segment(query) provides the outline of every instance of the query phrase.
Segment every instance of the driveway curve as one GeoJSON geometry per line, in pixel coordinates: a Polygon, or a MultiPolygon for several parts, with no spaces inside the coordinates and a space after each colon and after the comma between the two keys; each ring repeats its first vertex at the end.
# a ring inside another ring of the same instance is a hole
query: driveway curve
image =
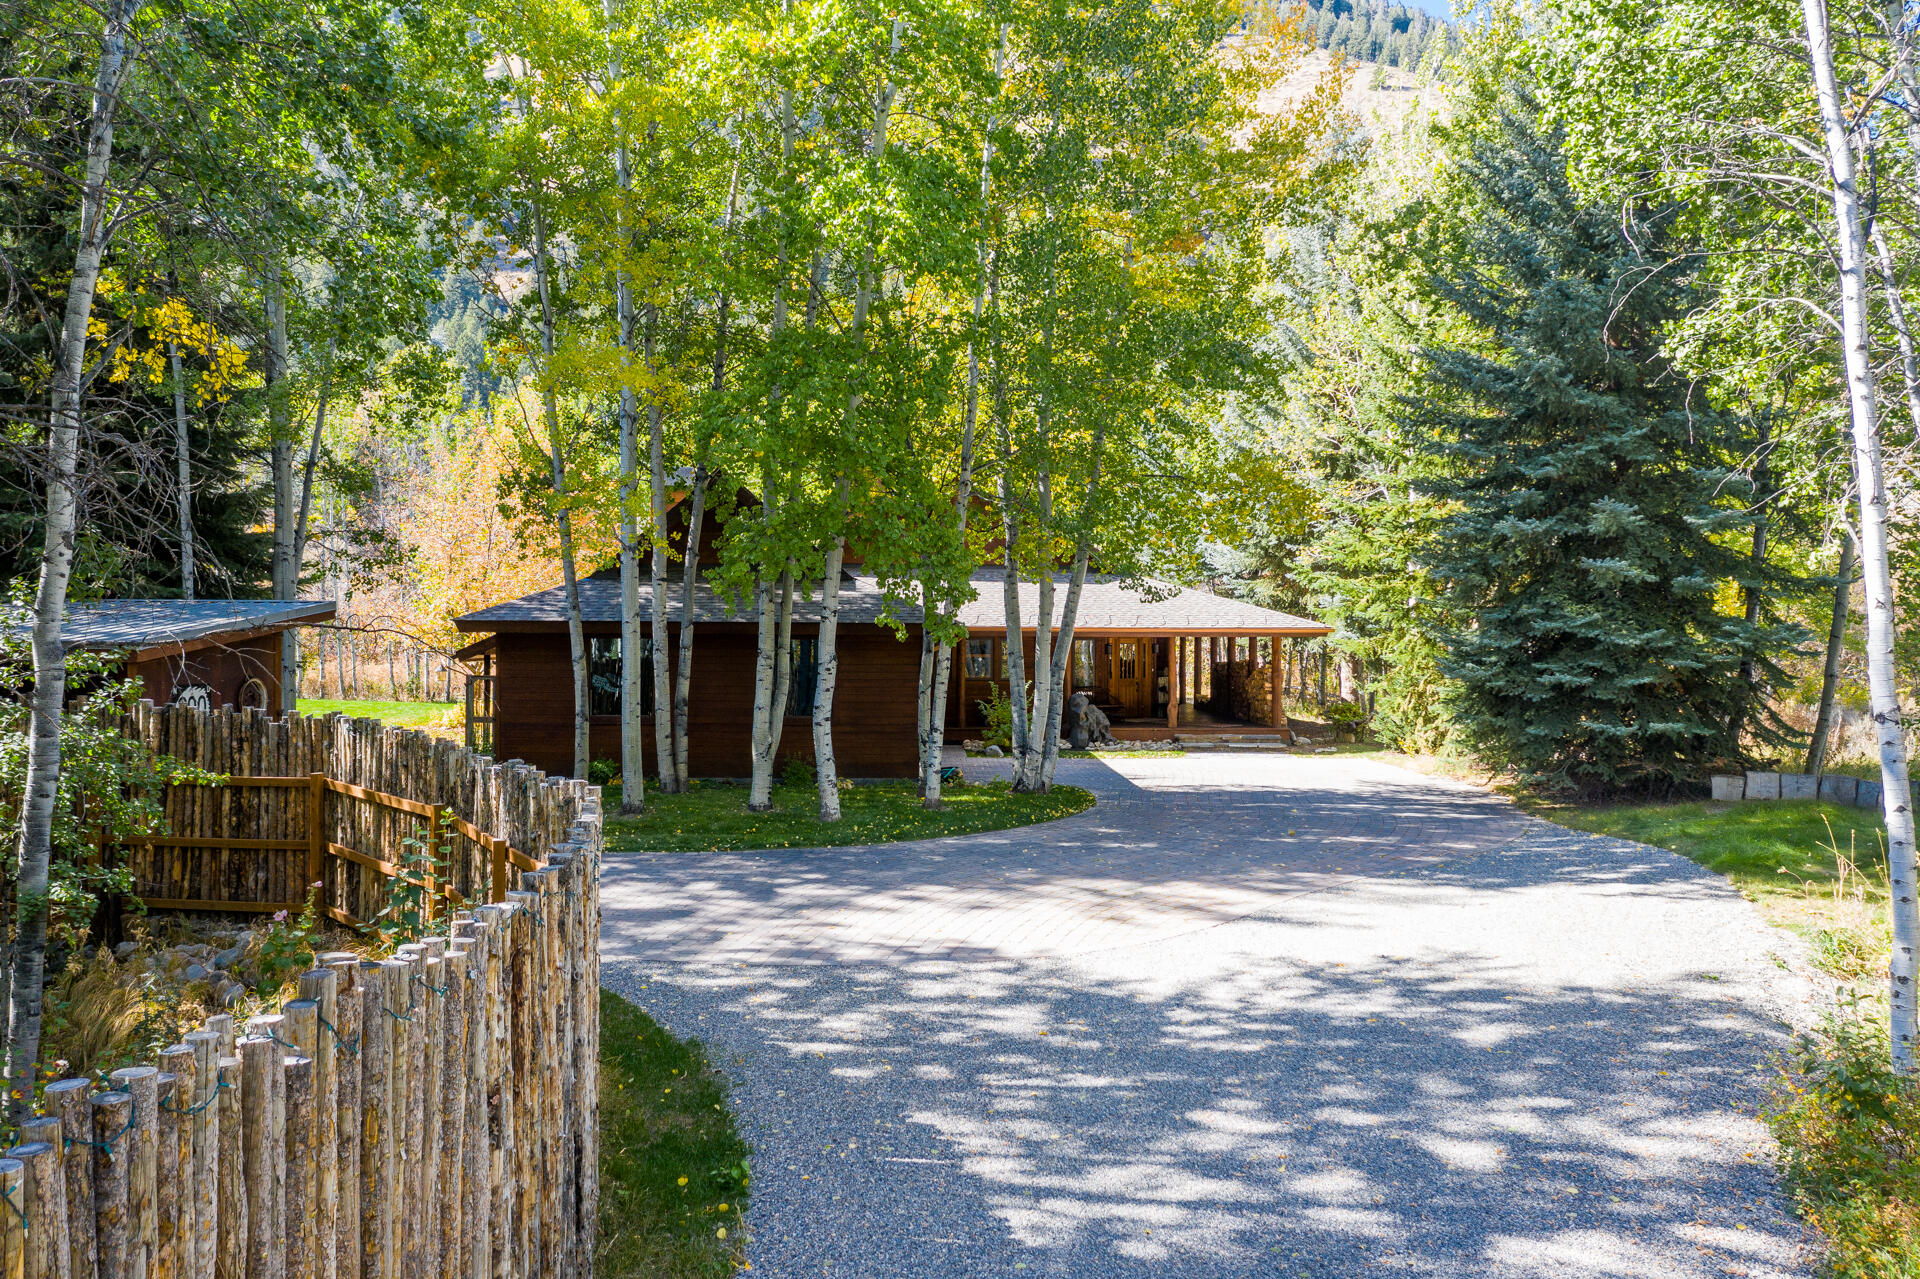
{"type": "Polygon", "coordinates": [[[1038,827],[906,844],[753,854],[610,854],[603,893],[603,980],[680,1034],[700,1037],[732,1078],[743,1131],[755,1150],[749,1253],[755,1273],[780,1277],[1225,1276],[1805,1276],[1812,1264],[1771,1172],[1771,1147],[1758,1120],[1775,1055],[1812,997],[1783,960],[1788,943],[1718,878],[1665,851],[1536,822],[1482,791],[1355,757],[1223,753],[1062,763],[1059,778],[1100,796],[1090,812],[1038,827]]]}

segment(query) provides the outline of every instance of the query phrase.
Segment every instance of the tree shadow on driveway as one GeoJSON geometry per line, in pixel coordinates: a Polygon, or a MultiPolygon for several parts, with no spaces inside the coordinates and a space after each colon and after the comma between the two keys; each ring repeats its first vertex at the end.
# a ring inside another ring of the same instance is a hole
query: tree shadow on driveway
{"type": "Polygon", "coordinates": [[[1763,1276],[1807,1274],[1798,1227],[1782,1206],[1756,1110],[1785,1037],[1766,930],[1721,882],[1660,851],[1495,814],[1455,821],[1464,801],[1411,778],[1405,794],[1222,795],[1225,816],[1204,824],[1205,791],[1175,797],[1146,850],[1037,840],[999,849],[969,840],[808,856],[650,859],[608,873],[604,979],[681,1033],[702,1036],[738,1081],[736,1100],[756,1156],[749,1256],[759,1274],[893,1276],[1112,1275],[1763,1276]],[[1243,816],[1278,806],[1291,827],[1243,816]]]}

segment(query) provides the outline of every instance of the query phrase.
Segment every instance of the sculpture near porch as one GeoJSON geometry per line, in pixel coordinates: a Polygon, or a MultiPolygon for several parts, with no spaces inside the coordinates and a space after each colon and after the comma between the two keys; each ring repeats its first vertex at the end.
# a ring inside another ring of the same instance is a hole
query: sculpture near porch
{"type": "Polygon", "coordinates": [[[1111,733],[1111,720],[1094,704],[1091,694],[1077,691],[1068,701],[1068,740],[1073,749],[1084,750],[1093,745],[1117,745],[1111,733]]]}

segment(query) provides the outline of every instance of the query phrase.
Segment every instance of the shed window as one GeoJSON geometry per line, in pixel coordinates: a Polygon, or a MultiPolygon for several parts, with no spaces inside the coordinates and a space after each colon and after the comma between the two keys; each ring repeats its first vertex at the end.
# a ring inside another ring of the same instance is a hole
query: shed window
{"type": "MultiPolygon", "coordinates": [[[[589,636],[588,641],[589,688],[589,714],[593,716],[619,716],[622,712],[622,689],[623,685],[622,636],[589,636]]],[[[642,639],[638,647],[638,657],[644,672],[641,682],[641,717],[651,716],[653,710],[653,682],[650,676],[651,654],[651,640],[642,639]]]]}
{"type": "Polygon", "coordinates": [[[818,650],[816,637],[796,637],[791,639],[789,688],[785,714],[791,717],[811,717],[815,706],[818,670],[818,650]]]}

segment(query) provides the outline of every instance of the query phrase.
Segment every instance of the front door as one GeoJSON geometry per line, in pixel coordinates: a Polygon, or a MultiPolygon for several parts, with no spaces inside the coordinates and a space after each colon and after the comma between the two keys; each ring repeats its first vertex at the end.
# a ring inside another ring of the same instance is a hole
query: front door
{"type": "Polygon", "coordinates": [[[1153,707],[1152,640],[1140,638],[1115,638],[1109,641],[1111,648],[1109,694],[1126,718],[1143,718],[1151,716],[1153,707]]]}

